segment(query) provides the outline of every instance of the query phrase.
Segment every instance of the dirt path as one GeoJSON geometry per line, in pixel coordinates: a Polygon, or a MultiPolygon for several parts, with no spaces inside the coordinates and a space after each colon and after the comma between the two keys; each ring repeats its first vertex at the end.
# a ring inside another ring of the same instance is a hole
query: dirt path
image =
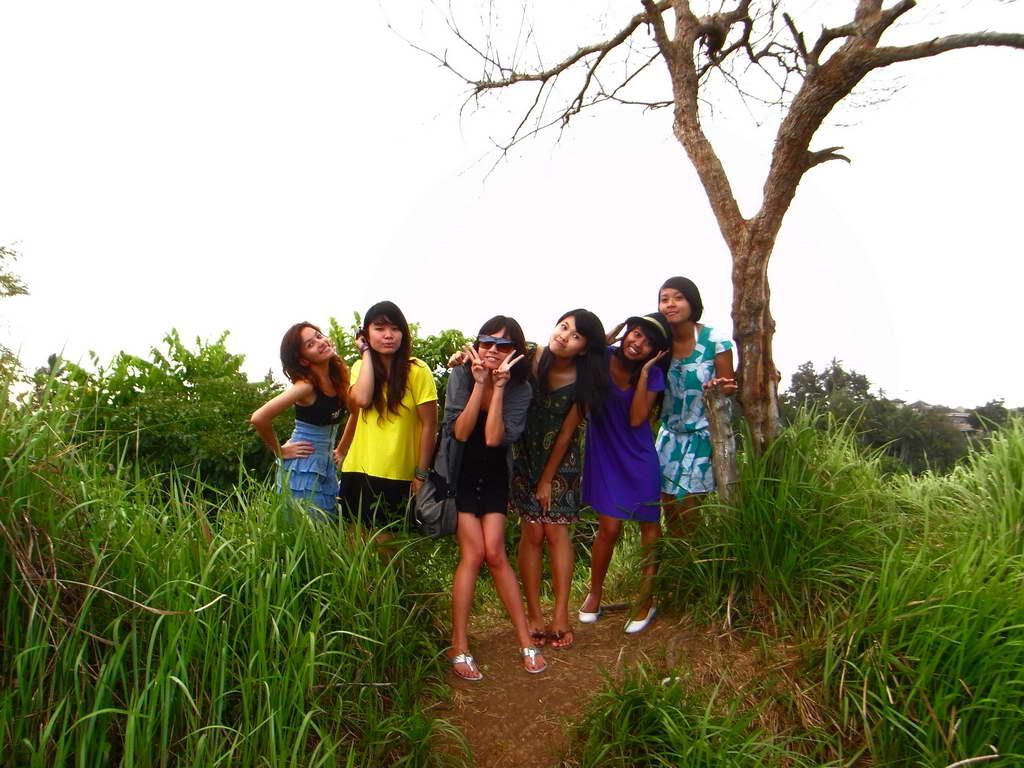
{"type": "Polygon", "coordinates": [[[485,678],[476,684],[459,680],[449,672],[448,679],[452,689],[452,719],[463,731],[479,768],[501,768],[524,765],[533,768],[558,768],[569,742],[571,726],[580,719],[590,697],[602,687],[605,671],[617,676],[628,666],[644,661],[657,669],[674,669],[683,656],[695,682],[714,684],[724,673],[734,681],[757,673],[756,653],[724,636],[716,636],[712,631],[692,629],[684,618],[660,616],[644,633],[630,637],[623,633],[626,611],[606,611],[595,625],[575,625],[575,647],[561,651],[546,649],[548,669],[540,675],[527,675],[517,657],[514,634],[507,622],[470,633],[471,648],[485,678]]]}

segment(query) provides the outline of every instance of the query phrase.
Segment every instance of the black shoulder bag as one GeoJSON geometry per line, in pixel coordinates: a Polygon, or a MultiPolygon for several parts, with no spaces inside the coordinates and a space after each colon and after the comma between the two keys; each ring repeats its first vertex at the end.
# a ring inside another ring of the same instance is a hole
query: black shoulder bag
{"type": "Polygon", "coordinates": [[[458,520],[455,495],[457,479],[456,474],[449,471],[450,480],[436,470],[436,464],[444,426],[439,431],[427,479],[423,483],[410,504],[410,516],[413,527],[422,535],[431,538],[439,538],[452,535],[456,532],[458,520]]]}

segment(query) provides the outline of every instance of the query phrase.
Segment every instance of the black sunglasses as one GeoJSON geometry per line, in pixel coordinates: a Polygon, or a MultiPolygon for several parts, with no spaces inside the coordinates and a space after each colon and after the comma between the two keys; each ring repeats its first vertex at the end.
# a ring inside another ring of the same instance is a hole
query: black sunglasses
{"type": "Polygon", "coordinates": [[[492,346],[496,346],[500,349],[512,348],[515,342],[511,339],[502,337],[496,337],[488,335],[478,335],[477,340],[478,346],[483,349],[488,349],[492,346]]]}

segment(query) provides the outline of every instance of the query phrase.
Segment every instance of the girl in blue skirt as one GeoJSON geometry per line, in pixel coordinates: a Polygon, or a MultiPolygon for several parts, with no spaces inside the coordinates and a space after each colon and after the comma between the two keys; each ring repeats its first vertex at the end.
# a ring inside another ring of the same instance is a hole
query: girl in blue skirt
{"type": "Polygon", "coordinates": [[[316,518],[335,518],[338,487],[337,471],[332,452],[349,382],[349,369],[337,354],[333,344],[317,327],[306,321],[290,327],[282,339],[280,353],[283,371],[292,383],[289,388],[269,401],[253,413],[250,420],[265,444],[278,458],[277,489],[281,494],[286,486],[292,495],[309,502],[324,514],[312,513],[316,518]],[[273,427],[273,420],[291,405],[295,407],[295,428],[288,442],[280,445],[273,427]]]}

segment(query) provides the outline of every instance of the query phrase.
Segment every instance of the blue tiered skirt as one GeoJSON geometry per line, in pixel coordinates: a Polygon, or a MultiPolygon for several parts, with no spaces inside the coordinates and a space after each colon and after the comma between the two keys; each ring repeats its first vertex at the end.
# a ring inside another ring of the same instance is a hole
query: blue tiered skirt
{"type": "Polygon", "coordinates": [[[330,519],[335,519],[338,490],[339,486],[336,467],[332,455],[337,429],[337,425],[318,426],[297,420],[290,440],[311,442],[315,451],[307,457],[282,460],[277,467],[277,492],[282,493],[287,478],[287,486],[294,497],[308,501],[327,514],[330,519]]]}

